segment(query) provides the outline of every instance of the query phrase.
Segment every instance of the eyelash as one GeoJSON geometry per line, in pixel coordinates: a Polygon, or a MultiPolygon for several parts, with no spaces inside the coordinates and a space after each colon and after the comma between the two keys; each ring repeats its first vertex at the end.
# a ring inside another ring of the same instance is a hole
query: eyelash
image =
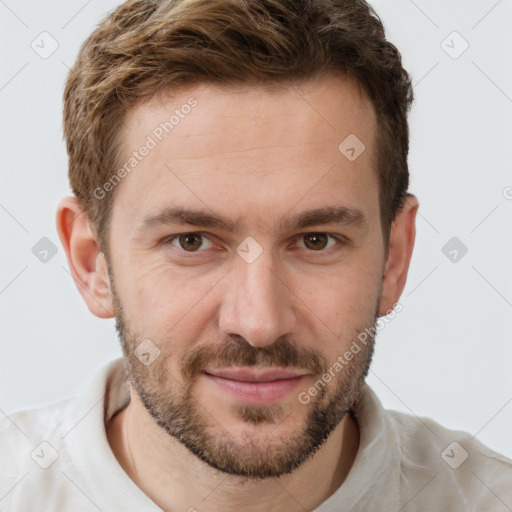
{"type": "MultiPolygon", "coordinates": [[[[331,250],[339,249],[342,246],[347,245],[348,241],[345,237],[325,232],[308,232],[296,236],[297,239],[301,239],[308,235],[326,235],[336,241],[335,245],[326,249],[313,250],[306,248],[299,247],[298,249],[304,249],[310,253],[314,253],[331,254],[331,250]]],[[[158,245],[172,245],[177,250],[183,254],[187,254],[194,258],[193,254],[197,254],[203,252],[208,249],[199,249],[195,251],[186,251],[180,247],[174,246],[173,241],[184,235],[194,235],[202,237],[209,240],[213,244],[209,237],[205,234],[200,232],[185,232],[173,235],[172,235],[163,239],[158,245]]]]}

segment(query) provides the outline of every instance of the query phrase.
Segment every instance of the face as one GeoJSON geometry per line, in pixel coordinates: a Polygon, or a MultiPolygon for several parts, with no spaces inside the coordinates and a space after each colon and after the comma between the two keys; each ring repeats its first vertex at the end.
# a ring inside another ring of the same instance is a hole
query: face
{"type": "Polygon", "coordinates": [[[355,352],[353,341],[376,323],[384,265],[384,250],[374,158],[376,117],[370,103],[351,81],[330,77],[279,91],[262,88],[226,89],[203,85],[172,96],[161,94],[130,110],[126,119],[122,150],[131,170],[117,186],[111,223],[109,273],[117,324],[136,401],[161,427],[209,465],[228,473],[256,477],[275,476],[291,472],[315,452],[340,422],[358,396],[374,350],[371,336],[355,352]],[[338,147],[351,133],[357,156],[361,141],[366,148],[358,157],[338,147]]]}

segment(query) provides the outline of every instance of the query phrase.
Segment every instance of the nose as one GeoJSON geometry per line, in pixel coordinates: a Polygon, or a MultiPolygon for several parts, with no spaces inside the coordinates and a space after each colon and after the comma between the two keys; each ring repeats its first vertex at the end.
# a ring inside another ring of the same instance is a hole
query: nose
{"type": "Polygon", "coordinates": [[[273,343],[282,336],[290,335],[295,331],[297,324],[297,315],[294,306],[296,299],[292,291],[273,264],[271,255],[267,255],[265,251],[256,261],[248,263],[241,258],[237,260],[224,285],[226,289],[220,311],[219,326],[224,335],[238,338],[242,337],[253,346],[262,348],[273,343]]]}

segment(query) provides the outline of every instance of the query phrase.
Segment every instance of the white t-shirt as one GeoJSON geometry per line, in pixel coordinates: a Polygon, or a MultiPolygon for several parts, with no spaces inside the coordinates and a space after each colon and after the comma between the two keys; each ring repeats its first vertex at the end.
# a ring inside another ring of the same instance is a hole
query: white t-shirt
{"type": "MultiPolygon", "coordinates": [[[[315,512],[353,511],[376,512],[453,512],[464,511],[501,512],[512,511],[512,461],[487,448],[467,433],[448,430],[431,420],[384,409],[374,392],[366,385],[354,410],[360,431],[360,447],[348,477],[336,493],[317,508],[315,512]]],[[[63,511],[69,512],[92,511],[140,512],[161,510],[126,474],[115,458],[106,436],[106,422],[129,402],[129,385],[124,379],[121,359],[116,359],[101,369],[83,396],[48,407],[16,413],[0,420],[0,511],[32,512],[63,511]]]]}

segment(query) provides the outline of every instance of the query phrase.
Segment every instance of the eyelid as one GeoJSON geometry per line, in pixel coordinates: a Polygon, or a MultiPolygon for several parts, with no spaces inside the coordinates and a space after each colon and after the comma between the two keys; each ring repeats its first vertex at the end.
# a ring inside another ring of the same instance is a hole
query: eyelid
{"type": "MultiPolygon", "coordinates": [[[[337,243],[333,246],[327,249],[317,250],[309,250],[303,247],[297,247],[293,250],[304,249],[309,253],[328,254],[337,247],[345,245],[349,243],[349,240],[343,235],[321,231],[309,231],[297,234],[293,238],[294,241],[299,240],[308,235],[317,234],[322,234],[335,239],[337,243]]],[[[176,248],[179,252],[190,255],[199,253],[204,251],[207,249],[199,249],[195,251],[187,251],[173,244],[172,242],[179,237],[185,235],[198,235],[209,241],[213,246],[215,245],[209,233],[194,231],[184,231],[186,232],[177,233],[166,237],[159,242],[159,245],[164,245],[169,244],[176,248]]]]}
{"type": "Polygon", "coordinates": [[[201,236],[203,240],[205,239],[209,241],[213,246],[214,244],[210,237],[206,234],[201,232],[183,232],[179,233],[169,236],[162,240],[162,244],[166,244],[168,243],[172,245],[181,252],[189,254],[199,253],[211,248],[211,247],[204,249],[199,249],[195,251],[187,251],[173,244],[173,241],[184,235],[197,235],[201,236]]]}
{"type": "Polygon", "coordinates": [[[347,243],[347,239],[341,235],[333,234],[327,232],[317,231],[311,231],[313,232],[302,233],[297,236],[298,239],[303,239],[304,236],[318,234],[325,235],[333,239],[338,243],[326,249],[322,249],[317,251],[313,250],[309,250],[308,252],[315,253],[315,252],[320,253],[324,253],[328,254],[330,251],[330,249],[334,249],[337,246],[342,245],[347,243]]]}

